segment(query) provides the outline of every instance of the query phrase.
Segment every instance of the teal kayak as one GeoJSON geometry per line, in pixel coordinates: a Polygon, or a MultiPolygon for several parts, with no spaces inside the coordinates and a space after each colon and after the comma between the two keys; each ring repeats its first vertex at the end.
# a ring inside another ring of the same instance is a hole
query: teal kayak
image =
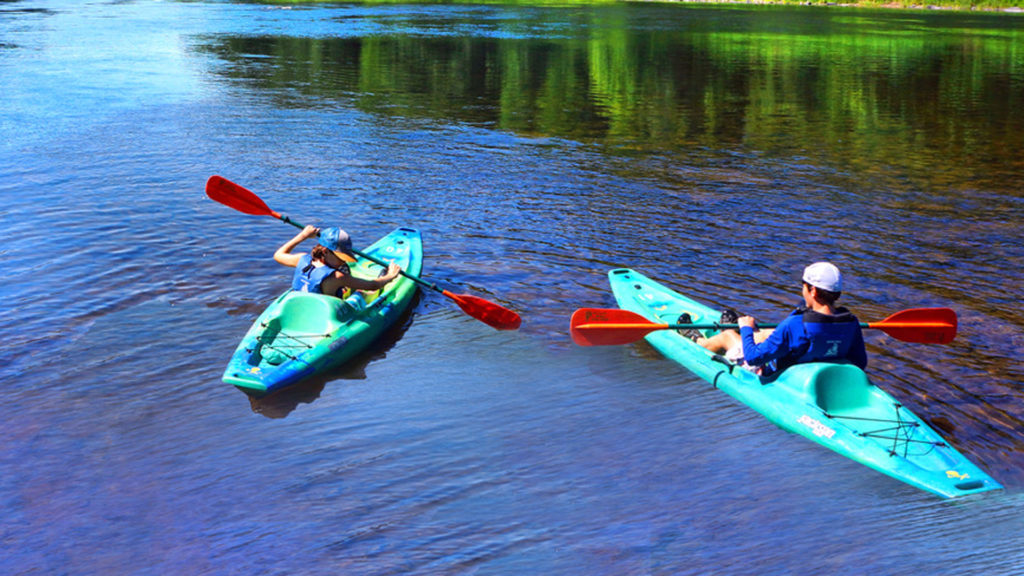
{"type": "MultiPolygon", "coordinates": [[[[781,428],[805,437],[864,465],[923,490],[945,497],[954,497],[1002,488],[997,482],[962,455],[906,407],[871,382],[863,370],[848,364],[809,363],[790,367],[769,382],[763,382],[759,376],[709,351],[673,330],[658,330],[644,337],[657,350],[756,411],[781,428]]],[[[674,324],[682,313],[689,313],[694,323],[713,323],[719,321],[719,312],[669,289],[631,269],[613,269],[609,274],[611,288],[620,308],[639,314],[652,322],[674,324]]],[[[702,330],[706,337],[714,330],[702,330]]]]}
{"type": "MultiPolygon", "coordinates": [[[[410,306],[418,289],[414,281],[401,275],[380,290],[372,292],[358,292],[345,299],[319,294],[287,291],[272,302],[252,325],[236,349],[223,375],[223,381],[255,397],[263,396],[312,376],[336,368],[371,346],[385,330],[394,324],[410,306]]],[[[354,275],[367,278],[376,277],[386,268],[370,260],[398,264],[410,275],[419,275],[422,267],[422,245],[419,231],[408,228],[398,228],[362,251],[368,258],[360,257],[349,267],[354,275]]]]}

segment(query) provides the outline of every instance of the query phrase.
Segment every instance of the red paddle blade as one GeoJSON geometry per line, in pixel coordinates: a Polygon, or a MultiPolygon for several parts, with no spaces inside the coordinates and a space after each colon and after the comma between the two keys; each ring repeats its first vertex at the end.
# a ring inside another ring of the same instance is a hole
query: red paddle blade
{"type": "Polygon", "coordinates": [[[209,178],[206,187],[206,194],[213,200],[247,214],[263,216],[267,215],[280,218],[279,214],[268,207],[263,200],[247,189],[215,174],[209,178]]]}
{"type": "Polygon", "coordinates": [[[517,313],[480,297],[464,294],[454,294],[444,289],[442,293],[455,301],[464,312],[498,330],[517,330],[521,324],[521,318],[517,313]]]}
{"type": "Polygon", "coordinates": [[[617,309],[582,308],[575,311],[571,317],[570,330],[573,342],[581,346],[615,345],[627,344],[640,340],[650,332],[666,328],[669,325],[652,323],[642,316],[629,311],[617,309]]]}
{"type": "Polygon", "coordinates": [[[939,344],[948,344],[955,338],[957,331],[957,317],[954,310],[947,308],[919,308],[901,311],[894,314],[881,321],[867,324],[869,328],[876,328],[899,340],[914,343],[939,344]]]}

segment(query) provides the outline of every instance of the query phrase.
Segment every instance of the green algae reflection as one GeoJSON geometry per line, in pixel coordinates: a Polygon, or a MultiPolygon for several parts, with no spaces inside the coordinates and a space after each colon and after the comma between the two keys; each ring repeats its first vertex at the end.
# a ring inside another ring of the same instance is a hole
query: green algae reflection
{"type": "Polygon", "coordinates": [[[368,113],[487,127],[527,136],[553,137],[632,150],[678,150],[696,146],[789,154],[813,154],[868,164],[899,156],[910,166],[974,165],[979,178],[1000,179],[988,166],[1018,166],[1024,143],[1024,30],[1015,19],[994,15],[774,7],[750,8],[636,4],[576,8],[452,7],[351,7],[340,10],[328,35],[319,36],[235,36],[205,47],[232,64],[222,73],[291,107],[354,106],[368,113]]]}

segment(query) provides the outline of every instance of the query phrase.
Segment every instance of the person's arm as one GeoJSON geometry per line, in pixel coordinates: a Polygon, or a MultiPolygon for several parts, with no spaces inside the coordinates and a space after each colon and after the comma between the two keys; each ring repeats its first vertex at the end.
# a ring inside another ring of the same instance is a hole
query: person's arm
{"type": "Polygon", "coordinates": [[[290,240],[277,249],[274,255],[274,260],[283,265],[291,267],[296,267],[303,253],[293,255],[292,250],[302,242],[312,236],[315,236],[320,230],[313,226],[307,226],[290,240]]]}
{"type": "Polygon", "coordinates": [[[743,343],[744,361],[753,366],[762,366],[771,361],[786,355],[790,349],[789,328],[791,321],[789,317],[785,320],[760,344],[756,343],[754,338],[755,326],[754,318],[749,316],[740,317],[737,322],[740,327],[740,333],[743,343]]]}
{"type": "Polygon", "coordinates": [[[370,291],[382,288],[400,275],[401,269],[399,265],[395,264],[390,264],[385,275],[372,279],[359,278],[349,274],[345,274],[340,271],[336,272],[322,283],[323,292],[326,294],[335,294],[340,288],[347,288],[355,290],[365,290],[370,291]]]}

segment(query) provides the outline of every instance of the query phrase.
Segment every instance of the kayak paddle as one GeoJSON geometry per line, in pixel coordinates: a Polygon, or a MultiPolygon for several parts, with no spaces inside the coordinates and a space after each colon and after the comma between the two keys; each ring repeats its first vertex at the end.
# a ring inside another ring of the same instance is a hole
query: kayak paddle
{"type": "MultiPolygon", "coordinates": [[[[419,284],[442,294],[451,299],[467,314],[499,330],[515,330],[520,327],[521,319],[517,313],[480,297],[466,294],[454,294],[403,270],[402,275],[419,284]]],[[[206,187],[206,193],[213,200],[247,214],[262,216],[271,216],[300,229],[304,226],[269,208],[266,203],[251,191],[222,177],[215,175],[209,178],[206,187]]],[[[388,264],[357,250],[352,250],[355,254],[384,267],[388,264]]]]}
{"type": "MultiPolygon", "coordinates": [[[[661,324],[652,322],[640,315],[626,310],[616,309],[582,308],[575,311],[571,318],[571,337],[576,344],[586,346],[626,344],[637,341],[653,331],[672,329],[738,329],[738,324],[704,323],[676,324],[661,324]]],[[[892,337],[905,342],[936,344],[947,344],[954,339],[957,329],[957,317],[954,311],[948,308],[917,308],[898,312],[881,321],[859,324],[863,328],[880,329],[892,337]]],[[[762,328],[774,328],[779,324],[757,324],[762,328]]]]}

